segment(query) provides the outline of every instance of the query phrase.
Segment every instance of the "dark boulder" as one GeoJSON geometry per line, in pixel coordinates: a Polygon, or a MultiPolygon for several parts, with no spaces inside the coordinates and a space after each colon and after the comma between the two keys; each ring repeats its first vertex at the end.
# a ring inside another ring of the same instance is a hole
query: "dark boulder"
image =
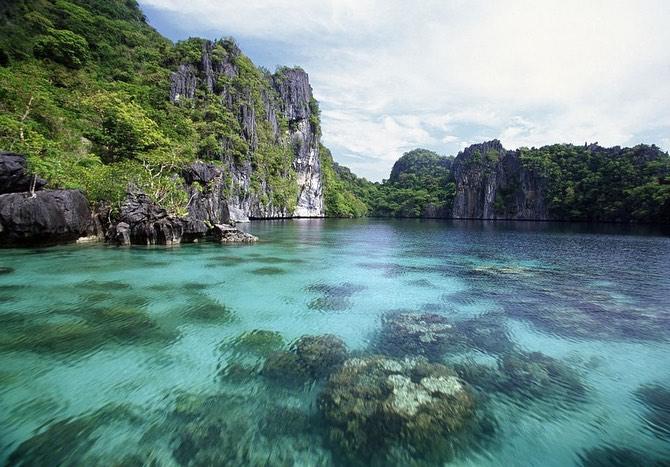
{"type": "Polygon", "coordinates": [[[130,191],[122,206],[118,221],[115,225],[111,226],[107,233],[107,240],[112,243],[125,245],[130,244],[150,245],[159,244],[175,244],[180,243],[184,232],[184,224],[182,220],[169,216],[166,210],[157,205],[145,193],[130,191]]]}
{"type": "Polygon", "coordinates": [[[230,225],[222,224],[216,224],[212,230],[215,239],[223,243],[253,243],[257,241],[257,237],[242,231],[230,225]]]}
{"type": "Polygon", "coordinates": [[[212,164],[201,162],[195,162],[185,168],[182,173],[183,178],[188,185],[191,185],[196,182],[204,186],[208,184],[213,180],[221,175],[221,170],[212,164]]]}
{"type": "Polygon", "coordinates": [[[27,192],[33,188],[33,182],[35,190],[41,189],[47,182],[43,179],[32,175],[28,173],[26,160],[24,156],[12,153],[4,152],[0,152],[0,194],[10,193],[27,192]]]}
{"type": "Polygon", "coordinates": [[[76,190],[45,190],[36,192],[33,197],[28,193],[13,193],[0,195],[0,246],[40,245],[73,242],[79,238],[94,233],[94,226],[88,202],[82,193],[76,190]]]}
{"type": "Polygon", "coordinates": [[[221,168],[209,163],[195,162],[186,167],[182,172],[182,176],[186,184],[186,190],[189,197],[188,214],[185,221],[184,241],[194,241],[209,233],[209,226],[221,223],[227,223],[231,220],[227,202],[224,195],[225,188],[221,168]]]}

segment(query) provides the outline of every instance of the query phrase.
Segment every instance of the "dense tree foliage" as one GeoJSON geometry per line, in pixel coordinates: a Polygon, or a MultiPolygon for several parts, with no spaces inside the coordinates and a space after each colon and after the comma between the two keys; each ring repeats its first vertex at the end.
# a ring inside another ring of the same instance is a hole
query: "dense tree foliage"
{"type": "MultiPolygon", "coordinates": [[[[536,148],[520,148],[517,154],[523,166],[542,188],[550,218],[560,220],[608,221],[626,222],[630,221],[670,223],[670,157],[654,146],[640,145],[630,148],[605,148],[596,145],[574,146],[567,143],[536,148]]],[[[453,158],[443,157],[425,149],[416,149],[405,154],[394,165],[390,178],[382,183],[373,183],[354,175],[345,167],[334,171],[340,180],[341,189],[352,193],[367,205],[368,215],[386,217],[450,217],[456,190],[456,182],[452,170],[453,158]]],[[[464,164],[488,176],[494,175],[501,156],[496,150],[483,154],[474,153],[476,157],[469,157],[464,164]]],[[[515,190],[521,189],[520,182],[497,189],[495,201],[495,211],[503,216],[513,210],[515,190]]]]}
{"type": "MultiPolygon", "coordinates": [[[[355,193],[355,184],[357,179],[349,170],[345,168],[346,171],[338,170],[339,166],[333,162],[331,153],[326,147],[321,146],[320,150],[321,166],[324,188],[324,202],[326,210],[326,215],[330,217],[361,217],[368,214],[368,208],[365,202],[360,199],[355,193]]],[[[363,181],[360,186],[366,186],[368,181],[363,181]]]]}
{"type": "Polygon", "coordinates": [[[630,148],[605,148],[595,145],[574,146],[563,144],[530,149],[525,148],[519,149],[521,162],[542,179],[546,187],[546,197],[551,218],[567,220],[611,221],[637,221],[670,222],[670,157],[654,146],[640,145],[630,148]]]}
{"type": "MultiPolygon", "coordinates": [[[[176,176],[186,164],[200,158],[224,165],[232,163],[253,168],[249,189],[271,194],[264,201],[291,211],[295,206],[298,190],[290,141],[278,139],[266,120],[266,101],[276,99],[269,72],[255,66],[230,39],[215,41],[212,52],[213,66],[230,62],[236,70],[228,76],[221,76],[209,93],[199,87],[193,99],[181,99],[176,105],[169,102],[170,75],[180,65],[199,67],[205,40],[194,38],[172,44],[148,25],[135,0],[17,0],[0,8],[0,122],[0,148],[25,154],[32,169],[56,186],[82,189],[91,201],[117,204],[123,199],[128,184],[136,185],[172,212],[184,214],[187,200],[176,176]],[[254,135],[245,134],[242,118],[253,119],[254,135]],[[224,87],[227,103],[221,98],[224,87]]],[[[311,126],[319,131],[318,102],[310,102],[311,126]]],[[[276,118],[280,135],[285,135],[289,123],[279,114],[276,118]]]]}
{"type": "Polygon", "coordinates": [[[184,213],[186,197],[172,176],[183,164],[193,159],[196,130],[188,112],[170,107],[165,95],[169,80],[169,61],[174,55],[173,46],[146,23],[135,1],[72,0],[20,0],[3,7],[0,18],[3,33],[0,45],[0,148],[26,154],[31,168],[57,186],[82,189],[92,201],[120,202],[128,184],[133,182],[174,212],[184,213]]]}
{"type": "Polygon", "coordinates": [[[342,184],[342,189],[353,194],[367,205],[368,215],[379,217],[448,217],[455,191],[455,184],[450,170],[452,159],[438,155],[430,150],[416,149],[405,154],[395,163],[390,178],[382,183],[374,183],[355,176],[347,168],[336,165],[336,172],[342,184]]]}
{"type": "Polygon", "coordinates": [[[453,159],[441,156],[432,151],[424,149],[416,149],[404,154],[394,165],[391,172],[390,178],[379,187],[378,197],[373,210],[376,215],[396,217],[423,217],[447,216],[452,204],[455,191],[455,183],[450,169],[453,159]]]}

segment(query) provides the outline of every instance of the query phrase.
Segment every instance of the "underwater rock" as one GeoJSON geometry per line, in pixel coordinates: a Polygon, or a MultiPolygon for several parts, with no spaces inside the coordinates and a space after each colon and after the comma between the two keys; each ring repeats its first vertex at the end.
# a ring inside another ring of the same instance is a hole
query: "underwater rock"
{"type": "Polygon", "coordinates": [[[116,424],[131,424],[138,423],[141,419],[127,406],[108,405],[90,414],[58,421],[52,424],[45,430],[22,442],[9,456],[7,465],[20,466],[40,466],[53,465],[64,466],[87,465],[86,458],[96,455],[96,445],[100,441],[101,436],[97,433],[101,428],[116,424]]]}
{"type": "Polygon", "coordinates": [[[340,369],[331,375],[319,399],[319,407],[325,419],[330,442],[351,462],[369,463],[373,460],[379,461],[382,466],[385,460],[403,451],[412,453],[413,457],[443,462],[451,458],[459,444],[458,438],[476,423],[474,396],[450,368],[440,364],[432,364],[422,359],[410,359],[400,360],[374,356],[348,359],[340,369]]]}
{"type": "Polygon", "coordinates": [[[290,345],[290,351],[280,351],[271,353],[266,360],[261,373],[269,379],[290,386],[298,386],[307,381],[323,378],[331,372],[347,358],[348,352],[345,343],[336,336],[327,334],[319,336],[303,336],[290,345]]]}
{"type": "Polygon", "coordinates": [[[579,455],[582,467],[670,467],[670,460],[654,459],[637,450],[623,447],[617,447],[605,446],[603,447],[598,447],[587,450],[579,455]]]}
{"type": "Polygon", "coordinates": [[[291,346],[291,350],[296,353],[305,368],[313,377],[317,379],[326,375],[331,372],[333,368],[341,364],[347,358],[348,352],[346,345],[341,339],[334,335],[328,334],[317,336],[303,336],[296,341],[291,346]]]}
{"type": "Polygon", "coordinates": [[[539,352],[511,352],[500,357],[497,362],[497,367],[475,364],[462,364],[454,366],[460,377],[475,387],[488,392],[500,392],[517,399],[540,399],[558,402],[562,404],[571,404],[582,401],[585,397],[587,392],[587,387],[578,373],[561,361],[548,356],[539,352]]]}
{"type": "Polygon", "coordinates": [[[363,286],[347,282],[340,284],[329,284],[319,283],[310,285],[305,289],[309,292],[315,292],[322,295],[312,300],[308,304],[308,308],[323,311],[343,311],[351,308],[351,302],[350,297],[366,288],[363,286]]]}
{"type": "Polygon", "coordinates": [[[670,439],[670,389],[658,384],[650,384],[642,386],[635,391],[635,396],[647,409],[647,413],[644,418],[647,427],[658,437],[662,439],[670,439]]]}
{"type": "Polygon", "coordinates": [[[216,224],[213,229],[213,234],[215,239],[223,243],[253,243],[257,241],[258,237],[242,231],[232,226],[224,224],[216,224]]]}
{"type": "Polygon", "coordinates": [[[242,334],[235,339],[234,348],[239,351],[251,353],[261,356],[266,356],[284,347],[284,339],[281,333],[274,331],[257,329],[242,334]]]}
{"type": "Polygon", "coordinates": [[[377,346],[382,353],[395,356],[415,355],[424,356],[432,360],[438,359],[446,353],[450,346],[457,344],[457,338],[453,328],[448,319],[441,315],[433,313],[416,314],[412,313],[391,313],[382,317],[382,326],[377,346]]]}

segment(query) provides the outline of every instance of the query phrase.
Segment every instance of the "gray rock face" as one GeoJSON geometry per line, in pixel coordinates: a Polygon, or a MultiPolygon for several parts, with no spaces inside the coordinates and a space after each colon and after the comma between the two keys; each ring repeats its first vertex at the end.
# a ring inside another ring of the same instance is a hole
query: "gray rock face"
{"type": "Polygon", "coordinates": [[[257,237],[242,231],[230,225],[222,224],[216,224],[213,229],[214,239],[223,243],[255,243],[258,239],[257,237]]]}
{"type": "Polygon", "coordinates": [[[47,182],[39,177],[35,177],[28,173],[26,160],[24,156],[7,152],[0,152],[0,194],[7,193],[11,193],[26,192],[30,191],[34,182],[34,189],[39,191],[47,182]]]}
{"type": "Polygon", "coordinates": [[[324,215],[323,186],[321,175],[319,152],[319,139],[318,128],[314,128],[311,121],[316,117],[310,104],[313,99],[312,91],[307,73],[300,69],[281,69],[273,78],[273,83],[280,97],[280,107],[283,114],[289,121],[290,142],[294,150],[294,158],[293,165],[297,173],[299,192],[297,206],[293,215],[299,217],[318,217],[324,215]]]}
{"type": "MultiPolygon", "coordinates": [[[[222,156],[218,166],[210,165],[212,177],[205,182],[184,176],[191,201],[189,205],[189,216],[193,222],[209,220],[212,224],[233,221],[247,221],[252,218],[309,217],[320,217],[325,215],[319,153],[319,130],[312,125],[315,118],[312,102],[313,96],[307,73],[300,69],[283,68],[273,75],[265,74],[268,87],[261,90],[262,111],[248,103],[253,102],[251,89],[239,89],[229,83],[240,74],[235,60],[241,53],[234,44],[227,42],[218,45],[206,40],[202,47],[202,55],[199,63],[183,64],[173,73],[171,79],[170,100],[177,104],[182,97],[193,98],[199,88],[209,94],[216,94],[221,104],[236,116],[241,130],[240,135],[248,145],[250,153],[247,159],[237,160],[231,156],[222,156]],[[296,172],[297,196],[294,209],[290,211],[283,207],[274,205],[272,188],[264,181],[252,184],[255,169],[255,154],[259,149],[259,127],[268,124],[275,144],[292,147],[293,155],[292,165],[296,172]],[[287,132],[282,133],[279,116],[285,118],[289,123],[287,132]]],[[[225,148],[230,142],[220,141],[225,148]]]]}
{"type": "Polygon", "coordinates": [[[457,156],[452,168],[456,182],[456,195],[454,200],[452,214],[453,218],[470,219],[525,219],[542,220],[549,219],[544,199],[544,190],[538,178],[524,168],[520,162],[518,151],[506,151],[497,139],[468,147],[457,156]]]}
{"type": "Polygon", "coordinates": [[[289,121],[296,121],[308,119],[311,114],[309,104],[312,97],[312,90],[309,82],[307,73],[298,68],[292,69],[284,68],[273,76],[273,82],[281,100],[280,109],[289,121]]]}
{"type": "Polygon", "coordinates": [[[13,193],[0,195],[0,246],[44,245],[73,242],[79,238],[93,233],[93,224],[89,205],[83,194],[76,190],[45,190],[36,192],[34,197],[27,193],[13,193]]]}
{"type": "Polygon", "coordinates": [[[185,230],[183,221],[169,216],[166,210],[153,203],[145,193],[131,192],[122,206],[119,221],[116,225],[111,226],[107,233],[107,241],[124,245],[133,244],[146,245],[165,244],[176,244],[180,243],[185,230]]]}
{"type": "Polygon", "coordinates": [[[233,220],[229,210],[229,204],[225,192],[225,183],[222,170],[212,164],[197,162],[192,164],[182,173],[186,184],[190,202],[188,206],[189,214],[186,219],[190,226],[187,230],[193,232],[207,231],[206,224],[212,225],[216,224],[227,223],[233,220]]]}
{"type": "Polygon", "coordinates": [[[195,72],[192,66],[188,65],[180,65],[177,71],[173,73],[171,77],[170,99],[174,104],[182,98],[194,99],[197,82],[195,72]]]}
{"type": "MultiPolygon", "coordinates": [[[[116,223],[109,227],[106,236],[108,242],[119,245],[170,245],[196,241],[210,235],[216,240],[225,243],[254,243],[258,238],[214,219],[229,218],[225,205],[223,211],[219,212],[206,202],[218,198],[203,196],[193,203],[193,198],[190,206],[191,211],[186,218],[177,218],[169,215],[166,210],[156,204],[144,193],[131,190],[128,194],[116,223]]],[[[184,172],[184,178],[193,184],[204,183],[215,181],[219,170],[207,164],[197,163],[184,172]]],[[[202,193],[192,184],[191,188],[197,195],[202,193]]]]}

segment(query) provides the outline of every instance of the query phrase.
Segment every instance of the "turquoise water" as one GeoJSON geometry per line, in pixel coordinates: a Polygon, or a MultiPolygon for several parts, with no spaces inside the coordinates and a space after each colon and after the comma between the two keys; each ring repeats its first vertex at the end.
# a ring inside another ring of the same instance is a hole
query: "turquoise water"
{"type": "Polygon", "coordinates": [[[0,250],[0,464],[53,465],[446,465],[482,466],[670,465],[670,238],[665,232],[616,226],[594,227],[564,224],[360,220],[297,220],[253,223],[244,227],[262,239],[257,245],[237,247],[203,243],[170,248],[72,246],[30,250],[0,250]],[[409,425],[392,413],[387,402],[377,403],[390,389],[375,374],[355,373],[356,385],[350,392],[341,365],[343,358],[371,359],[374,354],[396,362],[425,362],[427,373],[453,372],[468,398],[427,407],[428,421],[409,425]],[[346,357],[334,337],[324,340],[313,361],[296,360],[296,340],[304,336],[336,335],[346,346],[346,357]],[[437,325],[417,340],[415,334],[402,334],[404,318],[414,326],[437,325]],[[333,394],[340,389],[357,398],[345,415],[333,394]],[[350,422],[343,438],[338,419],[350,422]]]}

